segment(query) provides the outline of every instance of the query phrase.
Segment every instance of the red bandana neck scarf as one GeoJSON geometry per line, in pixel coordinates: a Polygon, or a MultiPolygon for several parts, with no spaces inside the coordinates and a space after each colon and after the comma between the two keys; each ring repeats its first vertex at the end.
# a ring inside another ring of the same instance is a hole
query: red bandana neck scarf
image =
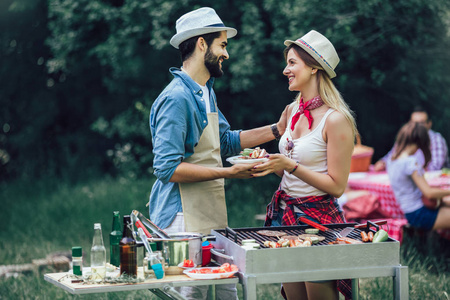
{"type": "Polygon", "coordinates": [[[319,95],[304,103],[303,98],[304,97],[301,97],[298,112],[293,116],[291,124],[291,130],[294,130],[296,124],[302,114],[306,114],[305,115],[308,120],[309,126],[308,128],[311,129],[313,121],[313,117],[311,115],[310,111],[319,107],[323,105],[324,103],[321,98],[320,95],[319,95]]]}

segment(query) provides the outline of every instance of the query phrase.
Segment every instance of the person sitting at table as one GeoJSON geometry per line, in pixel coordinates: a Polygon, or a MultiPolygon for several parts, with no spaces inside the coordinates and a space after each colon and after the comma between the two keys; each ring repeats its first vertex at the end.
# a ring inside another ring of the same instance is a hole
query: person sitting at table
{"type": "Polygon", "coordinates": [[[450,229],[450,190],[446,190],[429,186],[424,177],[425,170],[424,169],[431,159],[430,144],[430,139],[427,128],[420,123],[410,121],[401,128],[397,136],[394,148],[394,152],[391,159],[387,161],[387,171],[392,189],[398,203],[403,211],[408,222],[413,227],[427,230],[446,229],[450,229]],[[423,197],[430,199],[443,199],[440,209],[431,209],[426,207],[423,201],[423,197]],[[419,149],[423,152],[425,163],[421,163],[415,154],[419,149]]]}
{"type": "MultiPolygon", "coordinates": [[[[432,122],[426,110],[417,105],[411,115],[410,121],[417,122],[423,124],[427,128],[430,139],[431,151],[431,159],[427,167],[427,171],[440,170],[445,167],[450,167],[449,162],[448,154],[448,149],[446,141],[441,134],[432,130],[432,122]]],[[[394,151],[393,147],[386,155],[374,164],[374,171],[384,171],[386,168],[386,162],[391,158],[394,151]]],[[[418,159],[420,163],[424,164],[424,156],[421,150],[418,150],[415,155],[418,159]]]]}

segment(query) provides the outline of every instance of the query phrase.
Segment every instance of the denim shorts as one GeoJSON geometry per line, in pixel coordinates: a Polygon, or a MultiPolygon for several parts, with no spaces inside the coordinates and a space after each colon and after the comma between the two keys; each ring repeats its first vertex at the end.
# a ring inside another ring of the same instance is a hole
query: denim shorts
{"type": "Polygon", "coordinates": [[[407,219],[409,224],[413,227],[421,229],[430,230],[432,229],[435,223],[438,213],[439,209],[433,210],[427,208],[427,207],[423,206],[423,207],[417,210],[410,213],[405,214],[406,218],[407,219]]]}
{"type": "MultiPolygon", "coordinates": [[[[272,224],[271,227],[276,226],[284,226],[280,224],[282,223],[282,218],[284,211],[280,209],[278,212],[277,219],[272,220],[272,224]]],[[[301,217],[305,217],[313,221],[318,222],[304,213],[302,213],[296,212],[295,215],[297,219],[301,216],[301,217]]],[[[320,280],[318,281],[310,281],[308,282],[317,283],[323,283],[331,281],[332,280],[320,280]]],[[[297,224],[300,225],[307,225],[305,224],[297,221],[297,224]]]]}

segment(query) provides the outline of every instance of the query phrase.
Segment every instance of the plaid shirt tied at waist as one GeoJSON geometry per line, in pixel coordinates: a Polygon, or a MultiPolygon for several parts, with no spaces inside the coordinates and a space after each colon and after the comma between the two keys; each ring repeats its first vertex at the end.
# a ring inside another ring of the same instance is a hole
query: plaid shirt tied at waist
{"type": "MultiPolygon", "coordinates": [[[[272,220],[277,218],[280,211],[280,200],[285,201],[286,205],[283,213],[282,222],[282,226],[298,225],[295,213],[294,207],[296,207],[303,211],[306,215],[312,218],[321,224],[331,224],[346,223],[343,214],[339,210],[336,198],[330,195],[314,196],[295,198],[288,195],[282,190],[278,189],[275,193],[267,208],[266,218],[264,226],[271,226],[272,220]]],[[[352,284],[350,279],[345,279],[341,280],[338,280],[338,290],[344,295],[345,299],[352,299],[352,284]]],[[[284,298],[287,299],[283,289],[282,289],[281,293],[284,298]]]]}
{"type": "Polygon", "coordinates": [[[297,225],[297,220],[296,220],[294,207],[296,207],[303,211],[304,213],[321,224],[345,223],[344,217],[337,207],[339,207],[335,198],[330,195],[314,196],[295,198],[288,195],[282,190],[277,190],[267,208],[266,220],[264,226],[271,226],[272,220],[277,218],[280,208],[280,201],[283,200],[286,204],[282,219],[282,225],[297,225]]]}

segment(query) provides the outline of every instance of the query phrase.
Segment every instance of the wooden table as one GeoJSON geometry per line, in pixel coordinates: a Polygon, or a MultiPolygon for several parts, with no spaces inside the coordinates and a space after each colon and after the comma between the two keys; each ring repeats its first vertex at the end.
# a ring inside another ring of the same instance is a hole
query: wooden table
{"type": "MultiPolygon", "coordinates": [[[[50,273],[44,275],[44,279],[52,284],[61,288],[72,294],[84,294],[99,293],[116,292],[142,290],[147,289],[153,291],[158,297],[158,294],[154,292],[155,289],[165,290],[169,288],[185,286],[214,285],[223,284],[236,284],[240,281],[237,277],[233,277],[224,279],[212,279],[202,280],[190,278],[186,275],[167,275],[162,279],[148,279],[139,283],[125,284],[114,284],[104,283],[94,284],[72,283],[73,277],[70,277],[68,272],[64,272],[62,273],[50,273]]],[[[142,274],[142,268],[140,267],[137,274],[142,274]]]]}

